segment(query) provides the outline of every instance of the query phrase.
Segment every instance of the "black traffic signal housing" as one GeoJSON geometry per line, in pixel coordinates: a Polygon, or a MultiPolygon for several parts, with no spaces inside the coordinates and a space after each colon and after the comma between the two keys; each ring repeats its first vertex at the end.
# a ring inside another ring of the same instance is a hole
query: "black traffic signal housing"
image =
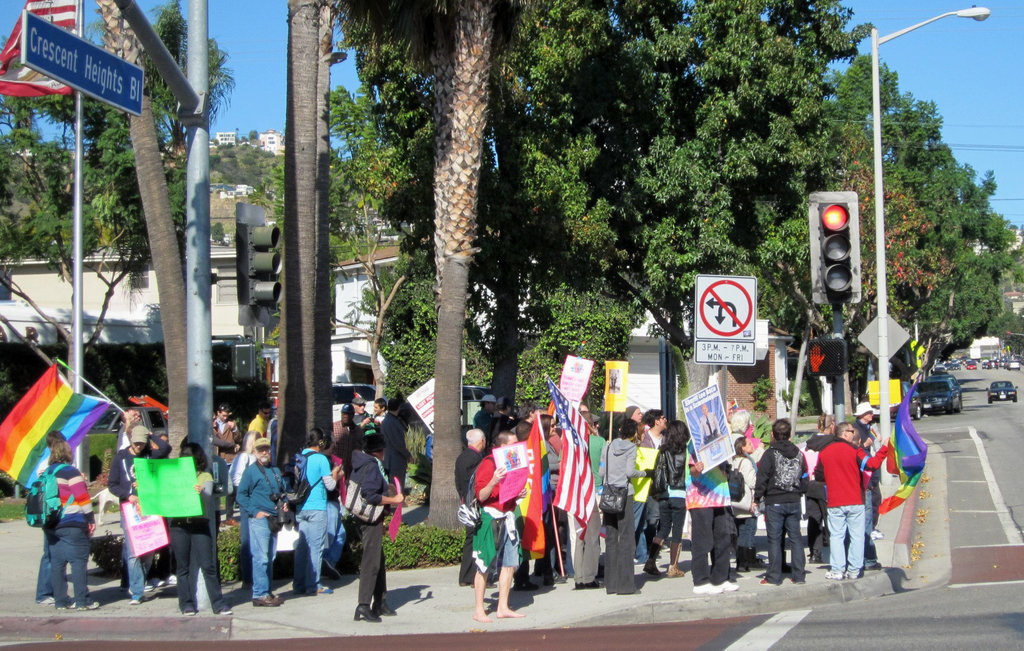
{"type": "Polygon", "coordinates": [[[812,298],[815,304],[859,303],[861,299],[861,270],[859,212],[858,195],[854,192],[816,192],[811,194],[809,200],[809,221],[812,298]]]}
{"type": "Polygon", "coordinates": [[[808,341],[808,367],[809,375],[813,377],[831,377],[840,376],[846,373],[848,369],[847,352],[847,345],[845,340],[837,338],[816,338],[808,341]]]}
{"type": "Polygon", "coordinates": [[[239,324],[245,326],[268,325],[280,299],[282,288],[278,276],[281,270],[281,255],[275,250],[280,240],[280,229],[275,225],[267,225],[264,211],[261,207],[239,203],[236,207],[236,262],[237,300],[239,307],[239,324]]]}

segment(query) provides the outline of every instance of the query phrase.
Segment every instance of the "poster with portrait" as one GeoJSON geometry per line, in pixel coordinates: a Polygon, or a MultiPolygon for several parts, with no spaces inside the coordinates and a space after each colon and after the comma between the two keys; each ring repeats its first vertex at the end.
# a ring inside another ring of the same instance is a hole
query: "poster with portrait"
{"type": "Polygon", "coordinates": [[[693,447],[699,460],[706,469],[714,467],[732,458],[734,451],[718,384],[712,384],[706,388],[684,399],[683,408],[690,431],[693,447]]]}
{"type": "Polygon", "coordinates": [[[604,403],[605,411],[614,412],[625,411],[627,404],[626,391],[629,365],[628,361],[605,361],[605,367],[606,377],[604,403]]]}

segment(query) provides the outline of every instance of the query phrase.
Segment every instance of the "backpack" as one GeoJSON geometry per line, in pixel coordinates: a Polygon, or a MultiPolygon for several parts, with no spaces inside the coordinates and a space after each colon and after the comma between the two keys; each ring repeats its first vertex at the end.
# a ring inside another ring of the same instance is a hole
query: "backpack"
{"type": "MultiPolygon", "coordinates": [[[[63,516],[64,505],[59,498],[59,488],[56,473],[66,466],[66,464],[58,464],[57,466],[46,470],[31,485],[26,500],[26,521],[31,527],[54,529],[63,516]]],[[[74,498],[69,496],[69,505],[74,498]]]]}
{"type": "Polygon", "coordinates": [[[312,451],[301,453],[295,458],[294,471],[295,491],[289,495],[289,502],[292,508],[295,512],[299,511],[308,499],[314,486],[322,480],[319,478],[310,485],[307,476],[307,469],[309,457],[316,453],[312,451]]]}
{"type": "Polygon", "coordinates": [[[803,474],[803,456],[799,454],[792,459],[785,457],[781,452],[775,451],[775,470],[772,476],[772,486],[780,491],[789,492],[805,492],[805,487],[802,482],[803,474]]]}
{"type": "Polygon", "coordinates": [[[457,514],[457,518],[462,525],[469,530],[474,531],[480,526],[481,520],[481,507],[475,489],[475,481],[477,469],[474,469],[469,480],[469,485],[466,493],[467,497],[464,503],[460,505],[457,514]]]}
{"type": "Polygon", "coordinates": [[[732,502],[739,502],[743,500],[744,494],[746,489],[745,482],[742,472],[736,467],[730,466],[727,475],[730,497],[732,502]]]}

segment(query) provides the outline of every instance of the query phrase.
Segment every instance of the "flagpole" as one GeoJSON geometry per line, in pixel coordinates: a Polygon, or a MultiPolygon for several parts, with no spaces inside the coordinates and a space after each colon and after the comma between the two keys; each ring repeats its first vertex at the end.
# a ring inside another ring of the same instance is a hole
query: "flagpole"
{"type": "MultiPolygon", "coordinates": [[[[85,377],[80,377],[81,381],[94,391],[101,397],[123,413],[124,409],[119,406],[116,402],[105,394],[94,385],[83,378],[85,377]]],[[[72,370],[67,364],[58,358],[55,359],[56,363],[68,370],[72,370]]],[[[84,393],[80,390],[77,390],[76,393],[84,393]]]]}
{"type": "MultiPolygon", "coordinates": [[[[73,366],[73,390],[77,393],[82,393],[83,373],[83,262],[83,218],[82,214],[83,196],[83,173],[82,169],[83,153],[82,135],[83,125],[83,101],[81,91],[75,90],[75,147],[74,170],[73,225],[73,285],[72,346],[71,355],[73,366]]],[[[88,444],[77,446],[76,453],[76,465],[82,472],[88,472],[89,455],[88,444]]],[[[81,0],[76,1],[76,21],[75,32],[80,38],[83,34],[83,9],[81,0]]]]}

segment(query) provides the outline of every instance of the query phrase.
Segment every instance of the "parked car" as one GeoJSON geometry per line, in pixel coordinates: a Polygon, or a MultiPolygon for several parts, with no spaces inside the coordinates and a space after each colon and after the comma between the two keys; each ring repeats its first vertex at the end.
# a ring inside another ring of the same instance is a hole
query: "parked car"
{"type": "Polygon", "coordinates": [[[367,384],[333,384],[331,388],[332,400],[332,417],[334,421],[341,421],[341,410],[343,405],[350,404],[357,394],[367,402],[367,410],[371,415],[373,412],[372,404],[376,397],[376,386],[367,384]]]}
{"type": "Polygon", "coordinates": [[[977,370],[977,362],[974,360],[968,360],[965,364],[966,371],[967,370],[977,370]]]}
{"type": "Polygon", "coordinates": [[[954,377],[949,375],[939,375],[919,384],[918,391],[924,412],[943,411],[947,413],[962,412],[962,390],[954,377]]]}
{"type": "Polygon", "coordinates": [[[984,371],[991,368],[991,363],[987,360],[982,360],[981,363],[981,367],[984,371]]]}
{"type": "MultiPolygon", "coordinates": [[[[163,434],[167,427],[163,411],[160,408],[134,405],[126,408],[136,409],[141,414],[141,423],[155,434],[163,434]]],[[[90,430],[88,434],[118,433],[121,425],[121,409],[111,405],[90,430]]]]}
{"type": "MultiPolygon", "coordinates": [[[[911,398],[909,409],[910,415],[912,420],[919,420],[923,414],[923,404],[920,395],[920,390],[917,390],[911,398]]],[[[902,381],[902,389],[904,396],[912,387],[912,383],[908,381],[902,381]]],[[[890,405],[891,418],[895,419],[898,411],[899,405],[890,405]]]]}
{"type": "Polygon", "coordinates": [[[1017,387],[1008,381],[996,381],[991,383],[988,392],[988,403],[990,404],[996,400],[1004,401],[1005,400],[1011,400],[1016,403],[1017,401],[1017,387]]]}
{"type": "Polygon", "coordinates": [[[1021,365],[1020,361],[1016,360],[1012,360],[1008,362],[1007,367],[1008,370],[1021,370],[1021,365]]]}

